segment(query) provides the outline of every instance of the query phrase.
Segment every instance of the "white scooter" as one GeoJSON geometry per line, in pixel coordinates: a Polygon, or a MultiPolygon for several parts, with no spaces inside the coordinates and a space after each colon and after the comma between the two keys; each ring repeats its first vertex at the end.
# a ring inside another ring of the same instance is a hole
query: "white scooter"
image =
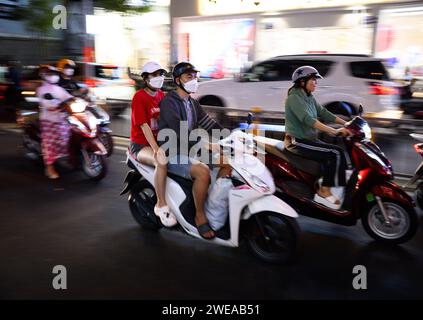
{"type": "MultiPolygon", "coordinates": [[[[245,238],[248,245],[254,255],[267,262],[278,263],[287,262],[293,258],[297,246],[299,229],[296,219],[298,215],[294,209],[274,195],[275,185],[271,174],[261,161],[244,150],[240,152],[238,147],[234,149],[234,141],[251,140],[251,136],[239,131],[235,131],[225,139],[218,141],[222,148],[228,150],[228,147],[239,156],[228,159],[228,163],[232,168],[232,181],[234,186],[229,193],[229,217],[223,227],[215,232],[216,237],[210,240],[204,240],[198,232],[194,222],[195,208],[192,193],[192,181],[177,176],[169,173],[166,186],[166,199],[182,230],[193,237],[225,246],[238,247],[241,237],[245,238]]],[[[127,155],[127,164],[132,170],[127,174],[121,195],[129,192],[129,204],[131,212],[135,219],[143,228],[157,230],[162,227],[160,220],[155,216],[153,208],[156,203],[156,197],[154,187],[154,168],[140,163],[128,150],[127,155]]],[[[212,171],[213,176],[217,168],[212,171]]]]}

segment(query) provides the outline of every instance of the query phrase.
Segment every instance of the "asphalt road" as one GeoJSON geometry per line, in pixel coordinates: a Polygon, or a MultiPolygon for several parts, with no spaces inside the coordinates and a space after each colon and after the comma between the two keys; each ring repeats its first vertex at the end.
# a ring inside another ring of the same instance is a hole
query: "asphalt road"
{"type": "Polygon", "coordinates": [[[119,150],[109,159],[109,174],[99,183],[88,182],[82,172],[71,172],[61,169],[62,177],[59,181],[51,181],[44,177],[42,166],[24,158],[17,133],[0,131],[0,299],[230,299],[406,299],[423,297],[423,234],[421,227],[415,238],[402,246],[390,247],[377,244],[368,237],[361,226],[345,227],[302,217],[298,220],[302,229],[300,246],[295,262],[287,266],[269,265],[253,258],[243,244],[240,248],[226,248],[195,239],[176,231],[162,230],[157,233],[142,231],[131,216],[125,197],[120,197],[119,193],[126,170],[123,151],[119,150]],[[353,267],[361,264],[367,268],[367,290],[353,290],[353,267]],[[52,272],[55,265],[64,265],[67,271],[67,290],[55,290],[51,284],[55,276],[52,272]]]}

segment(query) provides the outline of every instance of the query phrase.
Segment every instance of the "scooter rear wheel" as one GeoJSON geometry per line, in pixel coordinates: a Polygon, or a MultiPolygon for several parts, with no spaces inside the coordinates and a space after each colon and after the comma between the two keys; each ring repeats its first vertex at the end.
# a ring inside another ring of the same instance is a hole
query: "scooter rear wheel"
{"type": "Polygon", "coordinates": [[[156,194],[154,188],[148,181],[144,180],[140,180],[131,190],[128,198],[130,210],[134,218],[143,229],[151,230],[155,231],[160,229],[161,225],[158,218],[154,215],[154,207],[157,201],[156,194]]]}
{"type": "Polygon", "coordinates": [[[248,246],[251,252],[257,257],[265,262],[281,264],[291,261],[295,255],[298,242],[299,228],[297,221],[295,219],[273,212],[266,212],[255,213],[248,221],[246,236],[248,246]]]}

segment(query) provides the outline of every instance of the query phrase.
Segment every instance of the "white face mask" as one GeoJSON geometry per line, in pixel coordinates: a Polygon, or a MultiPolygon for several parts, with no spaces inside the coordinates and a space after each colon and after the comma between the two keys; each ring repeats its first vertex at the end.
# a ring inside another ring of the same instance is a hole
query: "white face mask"
{"type": "Polygon", "coordinates": [[[164,76],[160,76],[152,78],[149,81],[149,83],[152,87],[156,89],[160,89],[163,85],[164,81],[164,76]]]}
{"type": "Polygon", "coordinates": [[[191,93],[195,93],[197,91],[198,87],[198,80],[196,79],[194,79],[182,84],[184,85],[183,86],[187,92],[191,93]]]}
{"type": "Polygon", "coordinates": [[[48,83],[52,84],[55,84],[59,82],[60,76],[58,75],[47,75],[46,77],[45,75],[45,79],[48,83]]]}
{"type": "Polygon", "coordinates": [[[74,74],[74,69],[70,68],[67,68],[63,70],[64,75],[69,76],[73,76],[74,74]]]}

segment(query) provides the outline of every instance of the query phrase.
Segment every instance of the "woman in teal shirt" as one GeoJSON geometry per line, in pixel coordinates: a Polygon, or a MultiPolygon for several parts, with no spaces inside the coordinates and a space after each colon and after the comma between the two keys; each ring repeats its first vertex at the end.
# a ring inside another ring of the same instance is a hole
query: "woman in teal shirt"
{"type": "Polygon", "coordinates": [[[338,146],[319,141],[317,135],[317,131],[322,131],[334,136],[347,136],[351,134],[345,127],[335,129],[324,124],[325,123],[335,123],[343,125],[347,122],[336,116],[321,106],[315,99],[312,94],[315,90],[317,85],[317,79],[322,77],[314,67],[308,66],[302,66],[294,71],[292,78],[294,85],[289,89],[285,107],[285,125],[286,129],[285,144],[287,150],[300,156],[321,162],[323,167],[323,181],[321,186],[315,195],[314,201],[334,209],[339,209],[342,202],[331,193],[331,187],[345,186],[346,182],[345,171],[347,166],[344,151],[338,146]]]}

